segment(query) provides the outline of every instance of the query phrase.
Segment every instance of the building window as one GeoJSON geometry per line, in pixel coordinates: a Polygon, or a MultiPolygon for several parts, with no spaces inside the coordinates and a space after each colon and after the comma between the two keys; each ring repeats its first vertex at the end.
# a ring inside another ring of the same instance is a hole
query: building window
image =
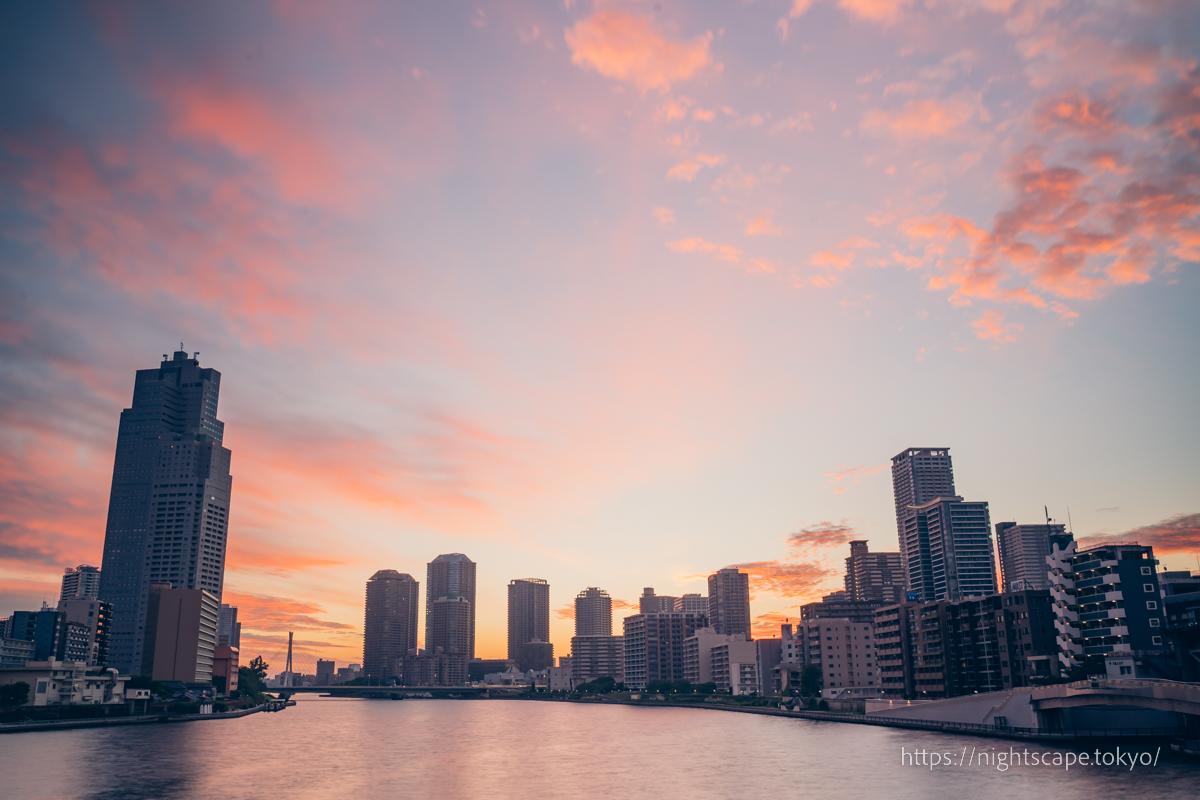
{"type": "Polygon", "coordinates": [[[1148,566],[1142,566],[1141,569],[1141,575],[1152,575],[1152,568],[1148,566]]]}
{"type": "Polygon", "coordinates": [[[1155,645],[1162,645],[1162,636],[1152,636],[1152,643],[1155,645]]]}
{"type": "Polygon", "coordinates": [[[1121,675],[1128,675],[1132,674],[1132,667],[1128,666],[1120,666],[1119,670],[1121,675]]]}
{"type": "Polygon", "coordinates": [[[1160,627],[1160,619],[1156,617],[1150,619],[1149,622],[1150,627],[1160,627]]]}
{"type": "Polygon", "coordinates": [[[1157,601],[1146,601],[1146,608],[1149,610],[1157,610],[1157,601]]]}
{"type": "Polygon", "coordinates": [[[1154,593],[1154,588],[1153,584],[1143,584],[1143,591],[1146,593],[1154,593]]]}

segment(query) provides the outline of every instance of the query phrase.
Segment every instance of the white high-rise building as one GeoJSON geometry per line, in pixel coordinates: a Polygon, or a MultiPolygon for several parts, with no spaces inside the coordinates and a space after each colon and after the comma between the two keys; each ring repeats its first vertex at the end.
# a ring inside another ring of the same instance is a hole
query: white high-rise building
{"type": "Polygon", "coordinates": [[[605,590],[595,587],[589,587],[577,595],[575,602],[575,636],[612,636],[612,599],[605,590]]]}
{"type": "Polygon", "coordinates": [[[97,599],[100,585],[100,570],[94,566],[86,565],[81,565],[76,568],[65,568],[62,582],[60,600],[89,599],[97,599]]]}

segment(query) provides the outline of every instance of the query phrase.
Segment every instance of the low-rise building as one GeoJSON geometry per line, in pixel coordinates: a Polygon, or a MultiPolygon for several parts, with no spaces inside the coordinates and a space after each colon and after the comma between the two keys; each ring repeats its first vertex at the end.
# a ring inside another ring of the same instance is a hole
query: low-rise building
{"type": "Polygon", "coordinates": [[[240,652],[238,648],[226,645],[219,646],[214,649],[212,679],[214,688],[218,693],[228,695],[238,689],[238,683],[240,652]]]}
{"type": "Polygon", "coordinates": [[[35,660],[35,646],[34,642],[21,639],[2,637],[0,641],[0,667],[23,667],[27,661],[35,660]]]}
{"type": "Polygon", "coordinates": [[[0,667],[0,685],[24,682],[30,686],[29,697],[25,705],[35,706],[79,704],[100,705],[118,705],[126,702],[126,686],[129,676],[119,675],[116,670],[91,668],[83,661],[69,662],[50,659],[45,661],[30,661],[20,667],[0,667]]]}
{"type": "Polygon", "coordinates": [[[712,682],[716,684],[717,690],[735,695],[748,695],[758,693],[759,683],[757,668],[757,649],[753,641],[746,640],[742,634],[730,634],[730,636],[743,636],[738,640],[730,640],[715,644],[710,650],[712,682]]]}

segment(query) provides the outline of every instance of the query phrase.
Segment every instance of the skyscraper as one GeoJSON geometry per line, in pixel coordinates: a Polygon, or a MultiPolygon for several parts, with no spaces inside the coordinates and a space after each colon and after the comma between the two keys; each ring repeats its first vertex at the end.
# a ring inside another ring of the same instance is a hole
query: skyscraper
{"type": "Polygon", "coordinates": [[[751,639],[750,604],[748,582],[749,575],[734,568],[724,568],[710,575],[708,579],[708,624],[719,634],[743,634],[747,640],[751,639]]]}
{"type": "Polygon", "coordinates": [[[549,642],[549,583],[542,579],[515,579],[508,586],[508,658],[516,660],[521,671],[532,670],[540,671],[553,665],[552,652],[547,646],[549,642]],[[529,647],[533,642],[540,646],[529,647]],[[547,661],[547,650],[551,651],[547,661]]]}
{"type": "Polygon", "coordinates": [[[923,601],[950,600],[994,594],[997,590],[988,506],[987,502],[969,502],[955,494],[953,470],[948,448],[909,448],[892,458],[892,472],[899,541],[906,587],[923,601]]]}
{"type": "Polygon", "coordinates": [[[122,411],[117,441],[98,598],[113,604],[114,613],[109,652],[110,666],[135,675],[141,666],[150,582],[169,582],[175,589],[203,589],[219,599],[222,591],[231,484],[230,451],[222,446],[223,424],[216,418],[221,376],[217,370],[199,367],[199,360],[181,349],[155,368],[136,371],[131,407],[122,411]]]}
{"type": "Polygon", "coordinates": [[[850,541],[851,555],[847,558],[844,580],[846,600],[852,602],[878,601],[886,604],[897,603],[905,598],[905,581],[900,552],[870,552],[866,540],[850,541]]]}
{"type": "Polygon", "coordinates": [[[425,641],[426,649],[433,653],[435,638],[439,642],[453,640],[467,649],[463,654],[469,661],[475,655],[476,564],[463,554],[444,554],[436,557],[427,567],[426,612],[427,619],[425,641]],[[458,638],[465,632],[456,630],[454,636],[435,629],[440,620],[447,620],[452,617],[443,615],[438,621],[434,619],[435,604],[440,598],[452,596],[456,606],[451,616],[456,620],[464,611],[460,604],[466,603],[465,641],[458,638]]]}
{"type": "Polygon", "coordinates": [[[418,646],[418,623],[419,583],[409,575],[391,569],[377,571],[366,583],[363,665],[364,674],[371,677],[392,677],[395,673],[397,662],[418,646]]]}
{"type": "Polygon", "coordinates": [[[908,506],[923,504],[938,497],[956,495],[951,458],[947,448],[909,448],[892,458],[892,473],[895,504],[899,530],[901,521],[907,514],[908,506]]]}
{"type": "Polygon", "coordinates": [[[575,602],[575,636],[612,636],[612,600],[607,592],[597,587],[589,587],[577,595],[575,602]]]}
{"type": "Polygon", "coordinates": [[[998,549],[1002,582],[1001,587],[1002,591],[1050,589],[1046,559],[1050,552],[1051,537],[1063,537],[1067,534],[1063,524],[1018,524],[1014,522],[1000,522],[995,525],[996,544],[998,549]]]}
{"type": "Polygon", "coordinates": [[[87,565],[81,565],[76,568],[65,568],[62,582],[60,600],[87,599],[97,599],[100,585],[100,570],[93,566],[87,565]]]}

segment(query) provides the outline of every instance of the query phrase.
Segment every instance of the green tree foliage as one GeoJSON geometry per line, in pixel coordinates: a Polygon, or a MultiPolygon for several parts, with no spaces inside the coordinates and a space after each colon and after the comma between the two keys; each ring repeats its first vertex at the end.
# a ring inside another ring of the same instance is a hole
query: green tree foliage
{"type": "Polygon", "coordinates": [[[23,705],[28,701],[30,693],[30,686],[27,682],[19,681],[6,685],[0,686],[0,706],[6,707],[23,705]]]}
{"type": "Polygon", "coordinates": [[[593,681],[576,686],[575,692],[583,694],[606,694],[617,690],[617,682],[610,676],[604,676],[593,681]]]}
{"type": "Polygon", "coordinates": [[[265,681],[268,674],[269,664],[259,655],[247,665],[247,669],[257,677],[260,682],[265,681]]]}
{"type": "Polygon", "coordinates": [[[239,667],[239,692],[253,696],[263,694],[266,690],[265,683],[259,675],[249,667],[239,667]]]}
{"type": "Polygon", "coordinates": [[[814,696],[820,693],[822,686],[822,675],[821,668],[815,665],[805,665],[801,672],[801,681],[800,690],[802,695],[809,696],[814,696]]]}

